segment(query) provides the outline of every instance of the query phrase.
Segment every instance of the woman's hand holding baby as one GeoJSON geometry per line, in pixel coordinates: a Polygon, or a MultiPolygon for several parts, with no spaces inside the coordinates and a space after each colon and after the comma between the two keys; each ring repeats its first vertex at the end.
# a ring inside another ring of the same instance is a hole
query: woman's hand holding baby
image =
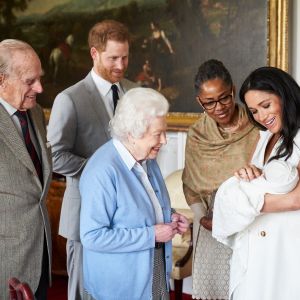
{"type": "Polygon", "coordinates": [[[262,170],[258,168],[254,165],[246,165],[245,167],[241,168],[234,173],[234,176],[238,178],[239,179],[246,181],[250,181],[262,175],[262,170]]]}

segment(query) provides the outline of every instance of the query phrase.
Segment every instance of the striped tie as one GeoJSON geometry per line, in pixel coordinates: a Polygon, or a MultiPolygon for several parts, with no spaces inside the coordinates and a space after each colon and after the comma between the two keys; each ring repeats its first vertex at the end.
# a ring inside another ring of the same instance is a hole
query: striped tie
{"type": "Polygon", "coordinates": [[[42,166],[35,148],[32,142],[30,135],[28,124],[27,115],[26,111],[16,111],[15,114],[18,118],[20,123],[24,139],[26,147],[34,165],[37,173],[42,184],[43,186],[43,179],[42,166]]]}

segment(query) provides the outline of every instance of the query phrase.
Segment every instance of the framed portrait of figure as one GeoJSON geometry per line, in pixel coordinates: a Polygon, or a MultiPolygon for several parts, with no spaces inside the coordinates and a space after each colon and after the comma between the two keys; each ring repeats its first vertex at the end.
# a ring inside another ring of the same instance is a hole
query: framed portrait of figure
{"type": "Polygon", "coordinates": [[[8,9],[0,9],[0,17],[4,26],[0,30],[1,39],[12,37],[27,41],[36,49],[41,59],[45,74],[44,79],[44,93],[37,99],[44,108],[50,110],[54,99],[57,93],[85,77],[92,67],[87,41],[88,32],[92,25],[104,19],[114,19],[124,23],[128,26],[132,36],[129,65],[127,73],[128,78],[139,83],[143,86],[154,88],[164,94],[170,103],[170,113],[168,119],[169,128],[175,130],[184,130],[197,118],[200,108],[196,101],[193,81],[199,65],[209,58],[221,59],[231,73],[238,90],[244,78],[255,68],[265,65],[276,66],[288,71],[288,14],[289,0],[122,0],[23,0],[8,9]]]}

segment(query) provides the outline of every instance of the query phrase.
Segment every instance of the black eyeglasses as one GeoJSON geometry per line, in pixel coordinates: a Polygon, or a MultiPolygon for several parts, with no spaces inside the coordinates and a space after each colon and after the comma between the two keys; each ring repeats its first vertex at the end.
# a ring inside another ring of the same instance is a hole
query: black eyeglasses
{"type": "Polygon", "coordinates": [[[218,103],[222,103],[220,104],[225,105],[230,104],[233,98],[233,91],[231,91],[231,93],[227,95],[220,98],[220,99],[207,102],[205,102],[203,103],[200,98],[199,96],[198,98],[200,103],[205,110],[211,110],[215,108],[217,104],[218,103]]]}

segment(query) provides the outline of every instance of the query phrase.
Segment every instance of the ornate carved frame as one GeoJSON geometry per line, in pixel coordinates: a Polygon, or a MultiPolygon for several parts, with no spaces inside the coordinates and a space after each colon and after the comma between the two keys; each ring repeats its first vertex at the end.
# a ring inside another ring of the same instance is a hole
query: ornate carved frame
{"type": "MultiPolygon", "coordinates": [[[[288,14],[289,0],[268,0],[268,17],[267,21],[268,27],[268,33],[267,44],[268,42],[267,61],[268,65],[278,67],[286,71],[288,70],[288,14]]],[[[198,113],[184,113],[176,112],[174,113],[169,113],[167,118],[168,130],[171,131],[187,131],[188,127],[196,121],[199,115],[198,113]]]]}

